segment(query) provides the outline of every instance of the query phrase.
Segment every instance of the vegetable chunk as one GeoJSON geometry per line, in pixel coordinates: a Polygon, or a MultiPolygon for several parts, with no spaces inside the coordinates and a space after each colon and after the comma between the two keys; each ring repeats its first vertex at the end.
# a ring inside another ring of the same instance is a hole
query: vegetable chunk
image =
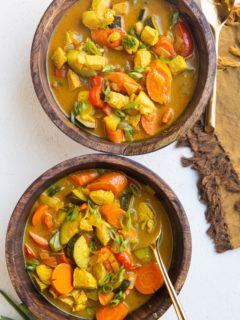
{"type": "Polygon", "coordinates": [[[150,51],[143,49],[141,49],[137,51],[135,56],[134,59],[134,67],[137,68],[146,68],[151,62],[151,55],[150,51]]]}
{"type": "Polygon", "coordinates": [[[113,5],[113,10],[117,13],[115,14],[124,15],[128,13],[128,2],[121,2],[117,3],[113,5]]]}
{"type": "Polygon", "coordinates": [[[76,264],[76,265],[82,269],[87,269],[88,264],[89,260],[90,251],[86,240],[84,236],[80,236],[78,240],[75,243],[73,249],[73,257],[76,264]]]}
{"type": "Polygon", "coordinates": [[[141,34],[141,40],[145,43],[149,45],[154,46],[158,41],[158,32],[157,30],[152,28],[148,26],[145,26],[141,34]]]}
{"type": "Polygon", "coordinates": [[[73,277],[73,285],[75,288],[84,289],[97,289],[97,281],[93,275],[87,271],[79,268],[75,268],[74,270],[73,277]]]}
{"type": "Polygon", "coordinates": [[[93,182],[88,185],[89,190],[92,191],[101,189],[103,190],[112,191],[114,194],[116,196],[122,192],[127,185],[128,182],[126,176],[120,173],[116,172],[112,172],[104,174],[93,182]]]}
{"type": "Polygon", "coordinates": [[[67,75],[68,85],[70,90],[72,91],[80,87],[81,85],[81,83],[78,75],[70,69],[69,68],[67,75]]]}
{"type": "Polygon", "coordinates": [[[99,205],[101,205],[113,203],[114,199],[114,195],[112,191],[98,190],[90,192],[89,196],[92,201],[99,205]]]}
{"type": "Polygon", "coordinates": [[[109,104],[112,108],[121,109],[129,102],[129,97],[125,96],[122,94],[115,92],[111,91],[108,96],[109,98],[108,102],[109,104]]]}
{"type": "Polygon", "coordinates": [[[141,114],[145,115],[148,114],[152,113],[155,109],[155,105],[154,104],[151,100],[146,94],[144,91],[141,91],[137,97],[134,101],[137,105],[137,107],[141,114]]]}
{"type": "Polygon", "coordinates": [[[185,60],[182,56],[178,55],[170,61],[169,66],[170,69],[173,75],[175,76],[180,73],[188,69],[188,68],[187,64],[185,60]]]}

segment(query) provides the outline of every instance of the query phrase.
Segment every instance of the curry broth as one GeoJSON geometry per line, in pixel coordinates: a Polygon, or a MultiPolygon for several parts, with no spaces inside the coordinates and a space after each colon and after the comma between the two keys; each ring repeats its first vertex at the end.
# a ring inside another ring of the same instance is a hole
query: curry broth
{"type": "MultiPolygon", "coordinates": [[[[153,230],[150,234],[145,231],[138,228],[137,235],[139,242],[131,246],[134,251],[139,248],[148,246],[151,243],[155,241],[161,226],[162,230],[162,238],[160,247],[161,255],[167,269],[170,267],[172,256],[173,244],[173,240],[171,226],[166,212],[163,206],[156,196],[156,195],[149,192],[146,186],[137,183],[138,186],[141,186],[141,196],[138,198],[135,197],[133,208],[136,210],[141,202],[146,201],[152,209],[154,213],[154,219],[155,221],[153,230]]],[[[37,245],[29,236],[29,232],[33,232],[44,238],[49,242],[54,231],[51,232],[41,224],[33,226],[31,221],[35,210],[42,202],[38,199],[35,203],[29,215],[24,234],[23,243],[29,245],[32,249],[37,257],[45,250],[37,245]]],[[[89,299],[87,302],[87,307],[83,310],[76,312],[72,312],[70,307],[66,304],[57,299],[54,299],[52,295],[46,289],[42,294],[45,298],[55,306],[65,311],[78,316],[91,319],[95,317],[88,311],[99,307],[99,302],[95,302],[89,299]]],[[[129,313],[138,308],[149,300],[152,295],[148,294],[142,294],[134,288],[125,300],[129,308],[129,313]]],[[[69,177],[64,177],[53,184],[65,188],[57,194],[57,195],[60,200],[64,200],[67,194],[71,192],[75,186],[69,177]]],[[[49,208],[49,212],[55,221],[57,212],[53,209],[49,208]]],[[[140,260],[133,255],[133,259],[134,263],[139,263],[140,260]]],[[[27,264],[28,258],[25,251],[25,260],[27,264]]],[[[130,178],[129,181],[133,181],[130,178]]],[[[29,274],[31,277],[31,272],[29,274]]]]}
{"type": "MultiPolygon", "coordinates": [[[[59,22],[51,38],[48,54],[48,68],[49,82],[52,87],[54,97],[68,117],[73,108],[74,102],[77,98],[79,90],[69,91],[66,79],[61,79],[59,88],[54,88],[52,85],[56,79],[54,72],[54,67],[51,58],[56,48],[60,46],[64,48],[65,36],[66,32],[70,30],[74,30],[82,35],[83,40],[90,36],[90,31],[82,24],[81,19],[82,12],[90,8],[92,2],[88,0],[86,1],[79,1],[68,10],[59,22]]],[[[179,118],[186,108],[192,97],[195,89],[198,77],[198,56],[195,47],[193,53],[187,60],[189,70],[174,77],[172,84],[172,89],[170,102],[165,104],[159,104],[155,102],[157,109],[159,125],[157,129],[157,134],[165,130],[175,122],[179,118]],[[174,109],[174,114],[170,122],[166,124],[160,123],[164,113],[170,108],[174,109]]],[[[124,18],[123,28],[127,30],[137,22],[138,13],[143,6],[147,4],[147,11],[146,15],[150,16],[158,14],[157,19],[161,34],[166,35],[171,25],[171,18],[174,11],[174,7],[164,0],[139,0],[134,3],[129,1],[129,9],[128,14],[124,18]]],[[[127,66],[132,58],[124,51],[117,51],[106,48],[104,55],[107,59],[107,63],[115,65],[127,66]]],[[[96,119],[96,129],[84,129],[95,135],[102,137],[106,137],[105,130],[101,119],[96,119]]],[[[133,137],[135,141],[149,138],[149,135],[140,128],[135,130],[133,137]]],[[[89,90],[90,88],[86,81],[83,81],[80,90],[89,90]]],[[[112,0],[112,4],[120,2],[120,0],[112,0]]]]}

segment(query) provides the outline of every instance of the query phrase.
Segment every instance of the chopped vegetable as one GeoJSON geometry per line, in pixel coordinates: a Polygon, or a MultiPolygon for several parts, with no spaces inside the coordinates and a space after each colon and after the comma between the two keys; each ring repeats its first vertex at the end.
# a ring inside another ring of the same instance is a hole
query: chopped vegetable
{"type": "Polygon", "coordinates": [[[96,224],[96,235],[101,243],[105,246],[108,244],[111,238],[110,237],[108,228],[105,222],[104,221],[100,221],[100,222],[96,224]]]}
{"type": "Polygon", "coordinates": [[[174,115],[173,110],[172,108],[168,108],[164,113],[162,119],[162,123],[165,124],[169,123],[173,116],[174,115]]]}
{"type": "Polygon", "coordinates": [[[150,51],[149,51],[145,49],[141,49],[137,51],[135,56],[134,59],[134,65],[135,69],[138,68],[146,68],[151,62],[151,55],[150,51]]]}
{"type": "Polygon", "coordinates": [[[109,223],[116,228],[121,228],[121,226],[120,219],[124,212],[117,204],[113,203],[111,204],[106,204],[100,207],[100,211],[105,220],[109,223]]]}
{"type": "Polygon", "coordinates": [[[99,293],[98,296],[99,301],[102,306],[104,306],[108,305],[113,298],[114,297],[114,293],[112,292],[108,293],[99,293]]]}
{"type": "Polygon", "coordinates": [[[70,239],[77,233],[78,233],[79,229],[79,221],[67,221],[63,223],[60,230],[60,239],[61,243],[63,246],[67,244],[70,239]]]}
{"type": "Polygon", "coordinates": [[[80,173],[71,174],[70,177],[76,185],[81,187],[84,186],[93,181],[98,177],[98,172],[95,170],[88,170],[90,171],[78,172],[80,173]]]}
{"type": "Polygon", "coordinates": [[[139,44],[139,40],[135,37],[131,35],[128,35],[128,34],[124,36],[122,40],[123,45],[126,51],[130,54],[131,54],[135,53],[138,49],[139,44]]]}
{"type": "Polygon", "coordinates": [[[173,57],[175,54],[175,52],[172,39],[166,36],[159,36],[158,42],[154,45],[153,50],[154,53],[160,57],[166,58],[168,59],[173,58],[173,57]]]}
{"type": "Polygon", "coordinates": [[[110,91],[108,98],[109,96],[108,104],[113,108],[120,109],[129,102],[129,98],[128,97],[116,92],[110,91]]]}
{"type": "Polygon", "coordinates": [[[93,11],[95,10],[84,11],[82,15],[82,21],[84,25],[90,29],[95,29],[100,28],[106,25],[110,25],[114,20],[114,10],[108,9],[105,10],[101,12],[99,12],[93,11]]]}
{"type": "Polygon", "coordinates": [[[159,35],[160,33],[160,32],[158,24],[155,16],[154,15],[152,16],[147,18],[144,22],[144,26],[148,26],[154,29],[158,32],[159,35]]]}
{"type": "Polygon", "coordinates": [[[143,20],[145,13],[146,13],[146,9],[144,8],[140,10],[137,20],[139,21],[143,20]]]}
{"type": "Polygon", "coordinates": [[[93,105],[99,108],[103,108],[104,107],[104,103],[102,99],[101,100],[101,96],[103,81],[104,79],[100,76],[95,76],[92,81],[93,85],[89,93],[89,100],[91,103],[93,105]]]}
{"type": "MultiPolygon", "coordinates": [[[[108,130],[112,130],[113,131],[117,130],[118,124],[119,124],[121,119],[116,115],[115,114],[111,114],[111,115],[104,117],[104,119],[103,119],[105,123],[105,125],[108,130]]],[[[117,109],[116,109],[116,111],[121,111],[117,109]]]]}
{"type": "Polygon", "coordinates": [[[97,43],[102,46],[105,46],[109,48],[115,49],[119,49],[120,45],[121,46],[123,35],[124,37],[125,32],[122,30],[118,28],[114,28],[110,29],[102,29],[92,30],[91,35],[93,40],[97,43]],[[109,38],[112,33],[118,34],[118,39],[111,41],[111,37],[109,41],[109,38]]]}
{"type": "Polygon", "coordinates": [[[60,242],[60,233],[58,230],[52,237],[49,242],[49,245],[51,249],[53,252],[57,252],[61,250],[62,248],[62,246],[60,242]]]}
{"type": "Polygon", "coordinates": [[[152,100],[162,104],[168,102],[170,98],[171,94],[171,89],[172,77],[169,69],[165,63],[159,60],[154,60],[156,61],[151,62],[149,72],[148,70],[146,82],[147,90],[149,95],[152,100]]]}
{"type": "Polygon", "coordinates": [[[142,127],[147,134],[151,136],[152,136],[158,133],[159,131],[159,126],[160,120],[159,115],[157,111],[154,111],[154,112],[150,114],[144,115],[141,116],[141,123],[142,127]]]}
{"type": "Polygon", "coordinates": [[[89,260],[89,256],[90,252],[89,247],[86,240],[84,236],[80,236],[76,242],[75,243],[73,249],[73,257],[76,264],[79,268],[83,269],[87,269],[88,264],[89,260]]]}
{"type": "Polygon", "coordinates": [[[87,39],[83,46],[83,50],[88,53],[94,55],[98,55],[100,52],[99,48],[96,45],[92,40],[88,39],[87,39]]]}
{"type": "Polygon", "coordinates": [[[29,231],[29,234],[33,241],[40,246],[44,248],[48,248],[48,241],[46,239],[31,231],[29,231]]]}
{"type": "Polygon", "coordinates": [[[121,29],[122,27],[122,17],[120,16],[115,16],[114,19],[113,23],[108,26],[110,28],[117,28],[121,29]]]}
{"type": "Polygon", "coordinates": [[[148,114],[153,113],[155,109],[155,105],[154,104],[144,91],[141,91],[134,101],[136,103],[137,107],[137,108],[140,112],[140,113],[144,115],[148,114]]]}
{"type": "Polygon", "coordinates": [[[85,270],[79,268],[75,268],[74,270],[73,277],[73,285],[75,288],[84,289],[96,289],[97,287],[97,281],[92,274],[85,270]]]}
{"type": "Polygon", "coordinates": [[[174,38],[174,47],[177,53],[182,56],[185,57],[187,57],[192,54],[193,50],[193,43],[191,35],[188,28],[185,23],[181,21],[177,21],[173,28],[174,38]]]}
{"type": "Polygon", "coordinates": [[[102,190],[112,191],[116,197],[119,194],[123,191],[127,184],[127,178],[123,174],[116,172],[111,172],[109,173],[104,174],[93,182],[88,185],[89,190],[91,191],[103,189],[102,190]]]}
{"type": "Polygon", "coordinates": [[[138,249],[137,248],[134,252],[134,255],[140,260],[144,263],[148,263],[152,261],[154,257],[152,250],[150,247],[143,247],[138,249]]]}
{"type": "Polygon", "coordinates": [[[187,64],[185,60],[182,56],[178,55],[172,59],[169,64],[169,67],[173,75],[174,76],[175,76],[180,73],[188,69],[188,68],[187,64]]]}
{"type": "Polygon", "coordinates": [[[63,207],[64,206],[63,201],[62,202],[59,198],[55,197],[49,197],[46,193],[42,193],[40,197],[40,200],[45,204],[57,211],[63,207]]]}
{"type": "Polygon", "coordinates": [[[49,189],[48,187],[47,194],[49,197],[53,197],[54,195],[58,193],[64,189],[65,188],[57,184],[52,185],[49,189]]]}
{"type": "Polygon", "coordinates": [[[128,313],[128,309],[127,305],[123,303],[119,303],[119,304],[113,307],[104,306],[98,309],[96,313],[96,319],[99,320],[124,320],[128,313]]]}
{"type": "Polygon", "coordinates": [[[27,244],[25,242],[24,247],[26,256],[31,259],[35,259],[36,257],[36,255],[32,248],[27,244]]]}
{"type": "Polygon", "coordinates": [[[41,223],[42,218],[44,213],[48,210],[48,206],[44,204],[42,204],[38,206],[33,213],[32,219],[31,221],[33,226],[35,226],[41,223]]]}
{"type": "Polygon", "coordinates": [[[41,291],[40,292],[46,291],[45,290],[50,286],[45,284],[34,274],[32,274],[33,279],[35,284],[36,284],[37,288],[41,291]]]}
{"type": "Polygon", "coordinates": [[[137,275],[135,283],[135,287],[140,293],[145,294],[152,294],[158,290],[163,284],[164,283],[163,278],[158,265],[154,263],[150,263],[144,265],[137,270],[137,275]]]}
{"type": "Polygon", "coordinates": [[[158,39],[158,32],[157,30],[152,28],[146,25],[142,31],[141,36],[141,40],[145,43],[149,45],[153,46],[157,43],[158,39]]]}
{"type": "Polygon", "coordinates": [[[117,253],[115,256],[118,262],[122,265],[123,265],[126,270],[131,270],[133,266],[133,261],[131,256],[128,251],[122,251],[124,252],[117,253]]]}
{"type": "Polygon", "coordinates": [[[73,289],[73,271],[71,265],[64,263],[60,263],[62,264],[57,265],[53,271],[52,274],[51,279],[51,283],[54,289],[57,293],[61,295],[70,293],[73,289]]]}
{"type": "Polygon", "coordinates": [[[111,141],[115,143],[121,143],[123,140],[124,139],[123,130],[119,129],[115,130],[116,131],[112,130],[106,128],[106,132],[107,136],[109,139],[111,141]]]}
{"type": "Polygon", "coordinates": [[[122,72],[114,72],[106,76],[106,78],[110,81],[108,82],[116,84],[118,88],[121,93],[126,94],[126,93],[130,95],[133,93],[136,93],[140,91],[141,89],[141,85],[139,84],[127,74],[122,72]],[[130,87],[130,92],[129,90],[130,87]]]}
{"type": "Polygon", "coordinates": [[[35,271],[36,267],[40,264],[38,260],[34,259],[32,260],[27,262],[25,267],[27,271],[31,272],[35,271]]]}

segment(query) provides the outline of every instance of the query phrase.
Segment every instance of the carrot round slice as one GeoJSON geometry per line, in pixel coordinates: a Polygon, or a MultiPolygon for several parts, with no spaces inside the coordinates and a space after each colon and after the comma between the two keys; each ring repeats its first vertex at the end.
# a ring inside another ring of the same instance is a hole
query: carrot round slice
{"type": "Polygon", "coordinates": [[[106,128],[106,132],[107,136],[109,139],[111,141],[115,143],[120,143],[122,142],[124,137],[123,132],[121,129],[113,130],[111,130],[106,128]]]}
{"type": "Polygon", "coordinates": [[[172,58],[173,57],[175,53],[174,49],[173,42],[169,37],[164,36],[160,36],[158,41],[153,47],[153,52],[159,56],[160,57],[168,58],[172,58]]]}
{"type": "Polygon", "coordinates": [[[142,127],[146,133],[152,136],[153,135],[157,134],[160,128],[160,121],[159,116],[157,112],[153,112],[153,113],[146,115],[142,115],[141,118],[141,123],[142,127]]]}
{"type": "Polygon", "coordinates": [[[73,270],[70,264],[64,263],[60,263],[62,264],[57,265],[53,271],[51,279],[51,282],[54,289],[58,294],[66,294],[70,293],[73,289],[73,270]]]}
{"type": "Polygon", "coordinates": [[[119,194],[124,190],[127,185],[128,182],[126,176],[120,173],[116,172],[111,172],[102,175],[92,183],[88,185],[89,190],[92,191],[103,189],[102,190],[112,191],[113,192],[115,196],[119,194]]]}
{"type": "Polygon", "coordinates": [[[128,313],[128,307],[126,304],[122,303],[121,303],[114,307],[110,307],[106,306],[99,308],[96,313],[96,319],[99,320],[124,320],[128,313]]]}
{"type": "Polygon", "coordinates": [[[41,221],[43,214],[45,214],[48,209],[48,206],[44,204],[42,204],[36,208],[33,214],[32,219],[32,225],[34,226],[38,225],[41,221]]]}
{"type": "Polygon", "coordinates": [[[140,293],[145,294],[151,294],[155,292],[163,285],[164,281],[158,265],[154,263],[150,263],[144,265],[137,270],[136,276],[135,287],[140,293]]]}
{"type": "Polygon", "coordinates": [[[121,228],[121,226],[120,219],[124,212],[116,203],[112,203],[114,204],[107,204],[100,207],[100,211],[103,216],[110,224],[116,228],[121,228]]]}
{"type": "Polygon", "coordinates": [[[171,94],[171,87],[172,77],[169,69],[165,63],[159,60],[155,60],[150,64],[148,73],[147,74],[146,82],[147,90],[149,95],[152,100],[161,104],[167,103],[170,98],[171,94]]]}
{"type": "Polygon", "coordinates": [[[79,173],[71,174],[70,177],[74,183],[78,186],[83,186],[91,182],[97,178],[98,176],[98,174],[96,170],[90,170],[88,171],[81,172],[79,173]]]}

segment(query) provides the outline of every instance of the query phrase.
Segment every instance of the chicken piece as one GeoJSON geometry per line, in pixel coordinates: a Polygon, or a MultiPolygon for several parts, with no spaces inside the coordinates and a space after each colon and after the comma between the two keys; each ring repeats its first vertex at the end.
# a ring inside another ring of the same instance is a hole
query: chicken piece
{"type": "Polygon", "coordinates": [[[81,86],[81,83],[78,75],[70,69],[69,69],[67,74],[67,78],[68,84],[70,91],[73,91],[81,86]]]}
{"type": "Polygon", "coordinates": [[[41,264],[36,267],[36,273],[40,280],[42,282],[47,285],[50,285],[51,283],[52,268],[49,267],[43,264],[41,264]]]}
{"type": "Polygon", "coordinates": [[[120,109],[124,107],[129,101],[129,97],[125,96],[122,94],[116,92],[110,91],[108,98],[109,96],[108,104],[112,107],[116,109],[120,109]]]}
{"type": "Polygon", "coordinates": [[[145,49],[141,49],[139,50],[138,50],[134,58],[134,67],[137,68],[143,68],[143,69],[147,67],[151,62],[151,55],[150,51],[149,51],[145,49]]]}
{"type": "Polygon", "coordinates": [[[105,222],[104,221],[100,221],[95,224],[96,229],[96,233],[97,237],[101,243],[105,246],[106,246],[111,239],[110,236],[108,228],[105,222]]]}
{"type": "Polygon", "coordinates": [[[173,76],[175,76],[180,73],[188,69],[188,68],[187,64],[185,60],[182,56],[178,55],[172,59],[169,64],[169,67],[173,76]]]}
{"type": "Polygon", "coordinates": [[[114,195],[112,191],[98,190],[94,191],[91,191],[89,195],[89,196],[92,201],[98,205],[110,204],[113,203],[114,199],[114,195]]]}
{"type": "Polygon", "coordinates": [[[141,202],[138,207],[138,219],[139,223],[141,226],[141,230],[145,230],[150,233],[153,231],[155,223],[155,217],[154,213],[147,203],[145,202],[141,202]]]}
{"type": "Polygon", "coordinates": [[[145,115],[154,112],[155,108],[155,106],[151,99],[148,96],[144,91],[141,91],[134,101],[137,105],[137,107],[141,114],[145,115]]]}
{"type": "Polygon", "coordinates": [[[67,62],[67,58],[65,53],[64,50],[60,47],[58,47],[55,51],[52,57],[53,63],[54,61],[54,65],[59,69],[61,69],[63,65],[67,62]]]}
{"type": "Polygon", "coordinates": [[[128,2],[119,2],[121,3],[117,3],[113,5],[113,10],[114,10],[116,14],[120,15],[124,15],[128,13],[128,2]]]}

